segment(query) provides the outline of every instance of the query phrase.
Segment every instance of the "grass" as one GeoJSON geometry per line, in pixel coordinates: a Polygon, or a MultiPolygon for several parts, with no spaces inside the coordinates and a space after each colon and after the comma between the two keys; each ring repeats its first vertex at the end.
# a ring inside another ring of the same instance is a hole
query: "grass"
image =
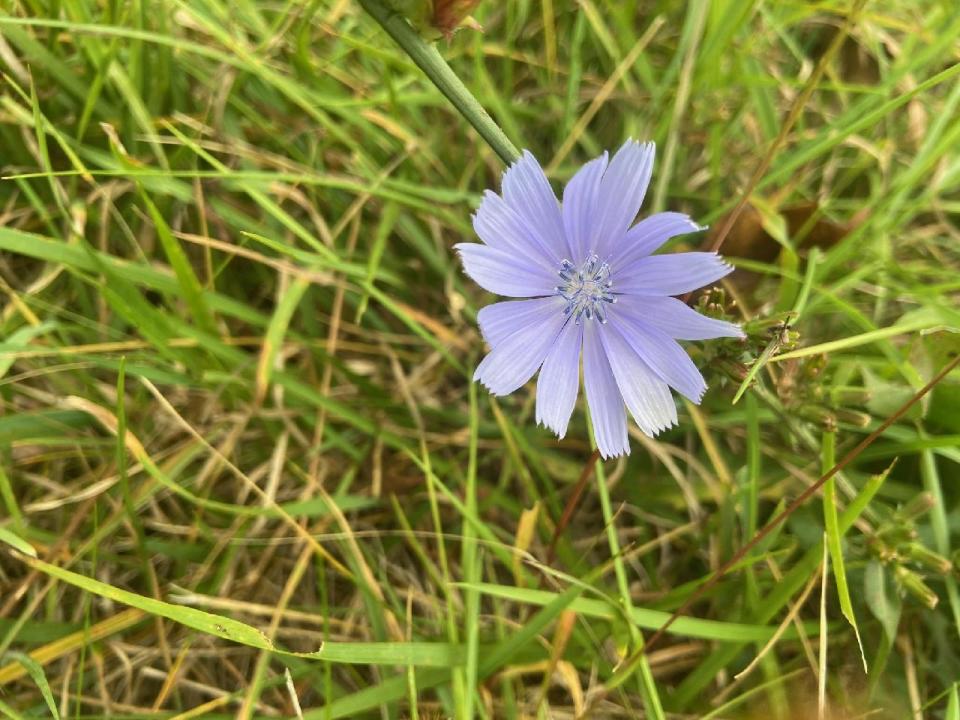
{"type": "Polygon", "coordinates": [[[12,717],[342,717],[959,718],[960,373],[953,372],[692,605],[646,653],[647,640],[772,518],[904,403],[960,351],[960,82],[960,16],[949,1],[869,3],[848,19],[848,2],[805,3],[481,2],[474,15],[484,29],[425,43],[375,0],[286,3],[161,0],[96,3],[12,0],[0,8],[0,649],[0,714],[12,717]],[[535,152],[559,188],[582,162],[630,137],[655,140],[661,149],[646,209],[684,210],[713,231],[673,242],[672,250],[718,242],[737,270],[723,286],[691,299],[706,311],[740,317],[749,340],[689,344],[711,388],[701,406],[680,404],[680,425],[652,441],[633,429],[630,459],[601,463],[548,563],[553,531],[593,449],[581,401],[563,442],[534,424],[532,385],[496,401],[469,381],[483,350],[474,314],[491,299],[465,279],[450,247],[472,236],[470,214],[517,147],[535,152]]]}

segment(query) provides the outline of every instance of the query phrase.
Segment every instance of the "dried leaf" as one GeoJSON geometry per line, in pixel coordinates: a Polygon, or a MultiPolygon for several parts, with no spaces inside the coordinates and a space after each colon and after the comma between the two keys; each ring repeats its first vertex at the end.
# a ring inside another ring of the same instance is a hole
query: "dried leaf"
{"type": "MultiPolygon", "coordinates": [[[[745,258],[765,263],[774,263],[780,254],[783,245],[774,235],[780,236],[780,241],[788,241],[802,255],[812,247],[827,249],[837,244],[866,219],[866,213],[859,213],[845,223],[839,223],[826,218],[816,202],[805,202],[779,209],[762,211],[750,204],[744,207],[722,245],[721,251],[725,256],[745,258]]],[[[760,275],[741,269],[731,279],[742,288],[752,289],[760,279],[760,275]]],[[[719,231],[726,223],[726,216],[713,224],[705,245],[709,247],[716,241],[719,231]]]]}

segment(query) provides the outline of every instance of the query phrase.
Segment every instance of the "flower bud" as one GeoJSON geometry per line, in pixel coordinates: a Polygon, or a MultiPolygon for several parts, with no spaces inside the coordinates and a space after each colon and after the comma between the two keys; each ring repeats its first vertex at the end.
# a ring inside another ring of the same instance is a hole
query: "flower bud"
{"type": "Polygon", "coordinates": [[[902,566],[897,566],[895,570],[895,576],[905,591],[914,597],[930,609],[934,609],[939,602],[939,598],[935,592],[924,583],[920,575],[902,566]]]}
{"type": "Polygon", "coordinates": [[[906,548],[906,553],[909,558],[925,569],[941,574],[949,573],[952,569],[953,565],[949,559],[931,550],[925,546],[919,543],[910,543],[906,548]]]}
{"type": "Polygon", "coordinates": [[[741,383],[747,378],[749,370],[745,364],[725,358],[719,358],[714,361],[718,370],[726,375],[736,382],[741,383]]]}
{"type": "Polygon", "coordinates": [[[904,520],[908,521],[912,521],[924,515],[935,506],[935,499],[931,492],[922,492],[917,495],[897,510],[897,515],[904,520]]]}
{"type": "Polygon", "coordinates": [[[866,427],[870,422],[872,418],[869,414],[859,411],[843,408],[837,408],[833,411],[838,421],[853,425],[857,427],[866,427]]]}
{"type": "Polygon", "coordinates": [[[830,410],[824,407],[816,405],[802,405],[796,410],[801,417],[818,424],[827,432],[832,432],[836,430],[837,426],[837,419],[834,413],[830,410]]]}

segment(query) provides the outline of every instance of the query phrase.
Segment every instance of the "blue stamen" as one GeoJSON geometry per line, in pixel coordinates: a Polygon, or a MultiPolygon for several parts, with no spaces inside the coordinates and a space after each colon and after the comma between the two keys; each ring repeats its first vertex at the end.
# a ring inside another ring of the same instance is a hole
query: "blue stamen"
{"type": "Polygon", "coordinates": [[[578,270],[569,260],[563,260],[558,275],[564,283],[556,288],[557,293],[568,302],[564,313],[572,316],[578,325],[584,317],[588,320],[596,319],[605,324],[607,320],[605,305],[617,302],[612,292],[612,282],[610,278],[610,269],[608,263],[602,261],[596,254],[585,261],[578,270]]]}

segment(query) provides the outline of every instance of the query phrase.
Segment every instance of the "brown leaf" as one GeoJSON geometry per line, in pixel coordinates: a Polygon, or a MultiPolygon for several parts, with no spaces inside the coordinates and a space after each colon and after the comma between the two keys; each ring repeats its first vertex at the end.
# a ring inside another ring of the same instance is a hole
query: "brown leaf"
{"type": "MultiPolygon", "coordinates": [[[[786,224],[788,235],[798,250],[804,250],[815,246],[824,249],[834,246],[865,220],[865,215],[857,215],[845,223],[834,222],[824,216],[816,202],[805,202],[780,209],[780,213],[786,224]]],[[[780,246],[763,226],[761,213],[751,205],[747,205],[740,214],[727,236],[721,249],[723,255],[747,258],[771,263],[780,253],[780,246]]],[[[709,235],[707,245],[715,241],[717,233],[725,224],[725,216],[714,224],[709,235]]]]}
{"type": "MultiPolygon", "coordinates": [[[[736,221],[728,233],[721,248],[722,255],[746,258],[767,262],[773,261],[779,253],[779,246],[773,238],[764,230],[760,213],[750,205],[746,205],[738,216],[736,221]]],[[[704,245],[711,248],[716,240],[720,229],[726,225],[728,216],[726,215],[712,225],[709,235],[704,245]]]]}
{"type": "MultiPolygon", "coordinates": [[[[779,213],[786,227],[787,236],[801,255],[812,247],[827,249],[837,244],[866,219],[866,213],[859,213],[843,224],[824,217],[817,202],[804,202],[780,209],[779,213]]],[[[725,239],[720,251],[723,255],[750,259],[766,263],[774,263],[780,252],[781,246],[764,227],[761,213],[749,203],[742,211],[725,239]]],[[[750,289],[756,285],[760,276],[744,269],[732,275],[732,281],[743,289],[750,289]]],[[[725,225],[726,219],[725,215],[713,225],[704,246],[709,247],[715,242],[720,228],[725,225]]]]}

